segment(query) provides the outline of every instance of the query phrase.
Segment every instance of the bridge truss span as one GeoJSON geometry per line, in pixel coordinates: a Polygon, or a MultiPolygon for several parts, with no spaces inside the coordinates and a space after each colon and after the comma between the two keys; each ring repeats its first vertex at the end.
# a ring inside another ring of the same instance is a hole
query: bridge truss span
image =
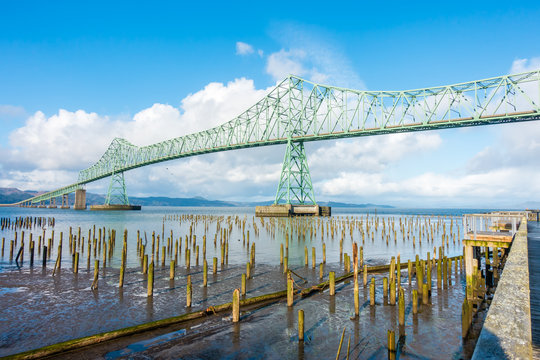
{"type": "MultiPolygon", "coordinates": [[[[367,91],[350,89],[314,83],[292,75],[279,83],[262,99],[235,118],[217,127],[138,148],[124,139],[116,138],[101,158],[92,166],[79,172],[77,183],[24,201],[24,203],[37,203],[70,192],[87,183],[147,165],[200,154],[276,144],[288,144],[288,152],[295,144],[311,141],[406,132],[535,120],[540,120],[540,70],[529,72],[451,85],[403,91],[367,91]]],[[[292,169],[284,167],[283,171],[293,175],[292,169]]],[[[280,184],[287,182],[282,172],[280,184]]],[[[302,164],[304,173],[307,162],[303,159],[302,164]]],[[[275,196],[288,202],[283,196],[275,196]]],[[[295,158],[288,163],[297,163],[295,158]]]]}

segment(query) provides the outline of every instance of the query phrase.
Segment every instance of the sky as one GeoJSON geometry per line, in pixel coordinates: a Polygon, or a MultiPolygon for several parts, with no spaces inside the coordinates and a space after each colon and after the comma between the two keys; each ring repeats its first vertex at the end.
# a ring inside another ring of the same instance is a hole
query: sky
{"type": "MultiPolygon", "coordinates": [[[[79,171],[97,162],[115,136],[141,146],[207,129],[232,119],[263,97],[278,82],[290,74],[331,85],[366,90],[402,90],[458,83],[540,68],[539,1],[504,2],[494,1],[457,2],[355,2],[198,2],[75,2],[1,1],[0,10],[0,187],[14,187],[24,190],[52,190],[75,182],[79,171]]],[[[495,207],[518,208],[540,206],[540,122],[533,122],[306,143],[306,150],[317,201],[387,204],[402,207],[495,207]]],[[[272,200],[275,195],[285,150],[283,145],[231,151],[175,160],[126,172],[126,185],[130,196],[204,197],[210,199],[245,201],[272,200]]],[[[87,185],[87,191],[105,194],[109,181],[105,179],[87,185]]]]}

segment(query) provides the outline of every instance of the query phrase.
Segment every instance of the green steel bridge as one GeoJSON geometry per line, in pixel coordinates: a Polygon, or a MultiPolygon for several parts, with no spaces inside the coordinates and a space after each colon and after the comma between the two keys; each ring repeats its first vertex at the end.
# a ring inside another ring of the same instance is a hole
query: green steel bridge
{"type": "Polygon", "coordinates": [[[230,150],[279,144],[287,144],[283,167],[274,203],[315,204],[315,199],[304,147],[304,142],[364,136],[370,136],[395,133],[540,120],[540,70],[503,76],[451,85],[403,91],[363,91],[319,84],[291,75],[275,86],[265,97],[235,118],[217,127],[139,148],[122,138],[115,138],[100,159],[93,165],[81,171],[75,183],[22,201],[16,204],[23,206],[39,204],[76,191],[86,184],[107,177],[112,177],[106,199],[106,204],[129,204],[124,179],[125,171],[153,164],[185,157],[230,150]]]}

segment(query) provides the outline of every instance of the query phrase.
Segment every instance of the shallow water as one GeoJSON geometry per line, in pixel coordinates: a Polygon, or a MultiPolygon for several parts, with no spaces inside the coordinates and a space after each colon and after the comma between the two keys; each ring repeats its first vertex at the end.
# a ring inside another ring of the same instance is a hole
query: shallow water
{"type": "MultiPolygon", "coordinates": [[[[29,266],[28,241],[30,231],[36,244],[44,229],[25,230],[25,252],[22,268],[9,259],[9,241],[14,238],[14,231],[6,229],[0,233],[6,240],[4,253],[0,260],[0,356],[11,354],[71,339],[174,316],[231,301],[232,289],[240,287],[241,276],[249,259],[249,251],[243,240],[249,229],[251,243],[256,243],[256,262],[247,285],[248,297],[284,290],[286,281],[280,262],[280,247],[289,233],[288,266],[308,282],[296,278],[298,284],[305,287],[319,283],[319,264],[322,259],[322,242],[326,245],[325,281],[329,271],[336,271],[336,276],[345,273],[339,250],[343,228],[343,252],[351,254],[353,240],[363,247],[365,261],[369,264],[387,263],[399,253],[403,263],[417,255],[425,259],[427,254],[442,245],[443,223],[448,235],[451,221],[455,234],[462,221],[450,215],[461,215],[461,210],[433,210],[423,211],[388,209],[384,211],[345,209],[334,209],[335,237],[320,225],[312,236],[310,227],[305,238],[298,235],[298,221],[302,227],[313,219],[281,220],[253,218],[253,209],[225,208],[147,208],[139,212],[98,212],[51,209],[0,208],[0,217],[33,216],[55,217],[55,240],[52,253],[45,269],[41,268],[41,257],[37,253],[33,268],[29,266]],[[70,225],[75,235],[81,227],[81,235],[88,239],[88,230],[95,226],[117,232],[114,251],[105,268],[100,268],[98,291],[91,290],[94,260],[92,249],[88,268],[87,239],[80,251],[79,274],[73,274],[68,238],[70,225]],[[152,231],[166,239],[173,231],[173,241],[182,236],[182,246],[174,280],[169,280],[169,263],[174,256],[167,254],[164,268],[160,259],[156,265],[154,297],[146,297],[147,282],[137,251],[137,229],[150,248],[152,231]],[[206,228],[202,220],[192,226],[200,250],[198,267],[190,240],[191,268],[185,269],[185,238],[188,234],[192,221],[178,221],[176,215],[207,214],[206,228]],[[231,220],[228,261],[222,266],[218,260],[217,275],[212,274],[212,257],[221,260],[219,223],[225,229],[229,215],[231,220]],[[123,230],[128,229],[127,248],[127,267],[123,288],[118,287],[123,230]],[[202,287],[202,237],[207,234],[208,286],[202,287]],[[440,225],[431,242],[424,237],[419,243],[418,232],[429,222],[440,225]],[[63,232],[62,269],[52,276],[59,237],[63,232]],[[186,281],[189,274],[193,284],[193,305],[186,308],[186,281]],[[392,233],[387,245],[382,228],[383,218],[387,227],[393,220],[397,234],[395,239],[392,233]],[[400,233],[398,225],[399,219],[412,225],[409,238],[400,233]],[[377,231],[371,222],[369,237],[361,238],[367,223],[379,218],[377,231]],[[316,269],[311,268],[311,247],[316,249],[316,269]],[[304,266],[304,247],[308,248],[309,266],[304,266]],[[245,231],[234,221],[236,215],[239,221],[245,220],[245,231]],[[438,215],[434,217],[414,216],[415,212],[438,215]],[[355,220],[352,237],[350,231],[351,218],[355,220]]],[[[346,338],[351,335],[352,352],[356,358],[386,358],[386,330],[397,329],[397,307],[385,305],[382,295],[382,275],[377,275],[377,306],[370,308],[367,293],[361,286],[360,301],[363,305],[359,319],[353,320],[352,283],[338,284],[335,299],[326,292],[297,301],[292,311],[281,301],[243,314],[241,324],[232,326],[227,316],[211,317],[195,330],[191,328],[131,346],[128,357],[146,356],[198,358],[261,358],[334,357],[342,330],[346,327],[346,338]],[[300,348],[296,336],[296,313],[299,308],[306,310],[306,340],[300,348]]],[[[459,358],[463,352],[460,331],[460,310],[464,294],[461,273],[456,274],[449,289],[433,290],[432,304],[421,308],[418,316],[412,316],[406,266],[402,280],[409,311],[401,357],[433,358],[437,354],[459,358]]],[[[458,235],[455,242],[451,236],[444,255],[452,256],[462,254],[458,235]]],[[[46,227],[45,238],[51,237],[52,228],[46,227]]],[[[108,350],[109,357],[123,356],[108,350]]]]}

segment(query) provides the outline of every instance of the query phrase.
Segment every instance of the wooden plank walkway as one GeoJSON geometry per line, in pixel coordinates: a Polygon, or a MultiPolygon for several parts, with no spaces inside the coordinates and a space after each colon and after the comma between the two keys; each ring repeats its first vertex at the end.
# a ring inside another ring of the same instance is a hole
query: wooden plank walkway
{"type": "Polygon", "coordinates": [[[529,269],[530,302],[531,310],[531,324],[533,348],[533,359],[540,359],[540,223],[530,221],[532,222],[528,222],[528,247],[529,269]]]}

